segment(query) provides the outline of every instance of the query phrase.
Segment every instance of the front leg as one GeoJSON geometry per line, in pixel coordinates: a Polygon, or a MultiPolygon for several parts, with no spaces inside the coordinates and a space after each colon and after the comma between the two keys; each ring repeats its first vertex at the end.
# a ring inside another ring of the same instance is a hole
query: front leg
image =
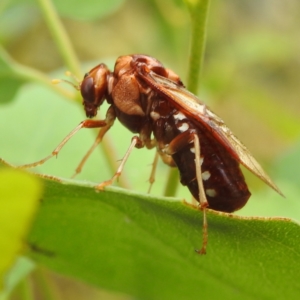
{"type": "Polygon", "coordinates": [[[140,130],[140,134],[138,138],[138,136],[134,136],[131,141],[131,143],[124,156],[122,159],[120,164],[116,172],[111,179],[105,181],[96,186],[96,189],[101,190],[102,190],[107,186],[111,185],[121,174],[123,170],[125,164],[134,148],[138,148],[139,149],[144,147],[145,146],[149,149],[153,148],[156,144],[156,141],[153,139],[151,139],[151,127],[147,124],[140,130]]]}
{"type": "Polygon", "coordinates": [[[84,128],[101,128],[107,126],[106,120],[87,120],[83,121],[70,132],[59,144],[53,151],[51,154],[44,158],[38,161],[32,163],[19,166],[16,167],[19,168],[24,169],[28,168],[32,168],[43,164],[48,160],[53,157],[58,155],[58,154],[66,143],[81,129],[84,128]]]}
{"type": "Polygon", "coordinates": [[[116,118],[116,115],[113,107],[111,106],[110,106],[106,114],[106,118],[105,121],[106,125],[100,129],[98,134],[93,144],[82,159],[79,164],[75,170],[75,172],[72,176],[71,178],[73,178],[78,175],[81,171],[84,165],[92,153],[102,141],[103,138],[106,133],[113,125],[116,118]]]}
{"type": "Polygon", "coordinates": [[[112,184],[121,174],[123,170],[125,164],[129,157],[129,156],[134,148],[141,148],[143,147],[143,143],[141,139],[139,137],[135,136],[132,139],[131,143],[124,156],[122,159],[120,164],[116,172],[111,179],[105,181],[96,186],[96,189],[101,190],[103,190],[105,186],[108,186],[112,184]]]}

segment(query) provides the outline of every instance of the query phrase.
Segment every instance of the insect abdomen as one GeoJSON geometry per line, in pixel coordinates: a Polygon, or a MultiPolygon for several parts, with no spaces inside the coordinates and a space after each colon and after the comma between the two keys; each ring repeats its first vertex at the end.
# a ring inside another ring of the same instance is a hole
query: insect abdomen
{"type": "MultiPolygon", "coordinates": [[[[233,212],[243,207],[247,202],[251,194],[248,189],[243,175],[240,169],[238,162],[231,157],[230,154],[217,144],[208,136],[199,131],[199,135],[201,156],[201,167],[202,179],[205,193],[209,204],[209,208],[220,211],[227,212],[233,212]]],[[[172,155],[173,158],[179,170],[182,184],[187,186],[195,199],[199,201],[199,190],[196,175],[195,156],[193,144],[188,144],[187,146],[172,155]]]]}

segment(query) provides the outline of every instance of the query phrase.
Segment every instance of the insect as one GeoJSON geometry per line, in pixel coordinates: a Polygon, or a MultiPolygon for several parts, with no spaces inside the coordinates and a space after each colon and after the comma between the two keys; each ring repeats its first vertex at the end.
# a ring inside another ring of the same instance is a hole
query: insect
{"type": "Polygon", "coordinates": [[[102,104],[106,100],[110,106],[107,111],[105,120],[92,120],[88,119],[80,123],[58,146],[49,156],[35,163],[20,167],[33,167],[43,163],[53,156],[57,155],[66,142],[81,128],[101,128],[94,145],[90,151],[100,142],[105,134],[117,119],[135,135],[117,171],[111,179],[102,183],[96,187],[100,189],[112,183],[121,173],[127,159],[133,149],[145,147],[150,149],[155,147],[163,162],[179,169],[181,183],[187,186],[193,196],[199,203],[200,208],[203,212],[203,238],[202,247],[198,252],[202,254],[206,254],[207,236],[206,208],[224,212],[233,212],[243,207],[251,195],[239,166],[240,163],[282,196],[281,192],[242,143],[237,139],[223,121],[193,94],[186,90],[180,78],[171,70],[164,67],[159,61],[152,57],[144,55],[128,55],[119,57],[116,62],[112,73],[105,64],[99,64],[88,72],[81,83],[76,88],[80,91],[83,98],[83,104],[87,118],[93,118],[102,104]]]}

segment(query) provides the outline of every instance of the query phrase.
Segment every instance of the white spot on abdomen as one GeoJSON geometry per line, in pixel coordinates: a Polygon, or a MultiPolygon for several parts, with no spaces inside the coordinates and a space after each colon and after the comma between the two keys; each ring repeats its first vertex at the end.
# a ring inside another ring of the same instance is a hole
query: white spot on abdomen
{"type": "Polygon", "coordinates": [[[214,197],[218,194],[216,192],[215,189],[206,189],[205,191],[207,196],[214,197]]]}
{"type": "MultiPolygon", "coordinates": [[[[201,156],[200,157],[200,165],[204,164],[203,163],[204,158],[201,156]]],[[[193,153],[195,153],[195,149],[193,146],[191,149],[190,147],[190,152],[193,153]]]]}
{"type": "Polygon", "coordinates": [[[177,120],[181,120],[186,119],[186,116],[182,113],[179,111],[177,113],[173,115],[174,119],[177,120]]]}
{"type": "Polygon", "coordinates": [[[181,126],[178,127],[178,130],[182,132],[184,132],[188,130],[189,128],[189,124],[187,123],[182,123],[181,126]]]}
{"type": "Polygon", "coordinates": [[[204,171],[202,174],[202,179],[205,181],[209,179],[211,175],[212,174],[208,171],[204,171]]]}

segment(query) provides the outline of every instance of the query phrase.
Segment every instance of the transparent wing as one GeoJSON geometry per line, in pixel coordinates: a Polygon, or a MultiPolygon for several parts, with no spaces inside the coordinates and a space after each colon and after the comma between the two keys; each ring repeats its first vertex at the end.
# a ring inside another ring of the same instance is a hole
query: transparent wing
{"type": "Polygon", "coordinates": [[[199,122],[205,126],[212,134],[231,154],[235,159],[277,192],[283,196],[282,192],[278,188],[243,144],[232,132],[225,124],[223,120],[215,114],[202,102],[198,98],[183,87],[164,77],[158,75],[151,71],[145,72],[139,74],[152,88],[164,96],[186,115],[199,122]]]}

